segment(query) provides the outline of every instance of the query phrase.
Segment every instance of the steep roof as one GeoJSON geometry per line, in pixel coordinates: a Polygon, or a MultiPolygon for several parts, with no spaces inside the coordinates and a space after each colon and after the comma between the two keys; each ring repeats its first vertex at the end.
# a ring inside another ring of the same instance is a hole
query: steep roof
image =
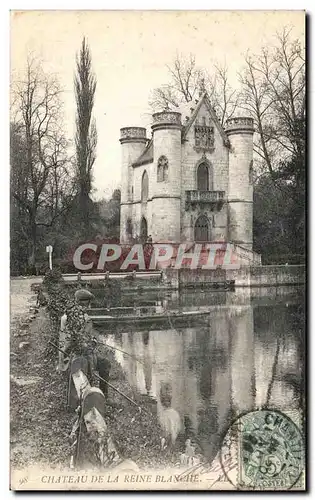
{"type": "MultiPolygon", "coordinates": [[[[182,121],[182,141],[184,141],[191,127],[194,122],[203,103],[205,103],[206,107],[224,142],[228,140],[228,137],[225,132],[212,106],[207,92],[205,90],[201,95],[198,101],[193,101],[176,106],[170,106],[170,109],[181,113],[182,121]],[[188,120],[185,118],[188,117],[188,120]]],[[[153,154],[153,140],[151,137],[140,156],[131,164],[135,167],[150,163],[152,163],[154,159],[153,154]]]]}
{"type": "Polygon", "coordinates": [[[153,162],[153,141],[154,140],[150,139],[146,146],[144,150],[141,154],[137,159],[132,165],[136,167],[137,166],[139,166],[153,162]]]}
{"type": "MultiPolygon", "coordinates": [[[[204,92],[200,97],[198,103],[194,106],[193,102],[188,103],[184,105],[186,111],[189,105],[190,112],[190,116],[188,121],[183,125],[182,136],[182,140],[185,140],[187,134],[195,120],[201,107],[204,102],[209,113],[219,132],[223,140],[227,140],[228,138],[212,106],[207,92],[204,92]],[[190,108],[194,108],[192,113],[190,108]]],[[[185,116],[189,116],[188,112],[184,117],[182,110],[182,119],[184,122],[185,116]]]]}

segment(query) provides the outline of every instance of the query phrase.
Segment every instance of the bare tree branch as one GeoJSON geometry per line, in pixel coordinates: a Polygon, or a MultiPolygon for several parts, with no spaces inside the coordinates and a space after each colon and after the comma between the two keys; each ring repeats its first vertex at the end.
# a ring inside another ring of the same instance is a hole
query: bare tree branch
{"type": "Polygon", "coordinates": [[[69,161],[68,144],[60,127],[61,119],[61,90],[56,79],[45,74],[39,62],[35,58],[28,56],[25,73],[13,83],[12,98],[12,113],[14,120],[11,126],[11,194],[19,209],[27,218],[28,228],[26,232],[31,236],[31,243],[29,251],[29,262],[34,267],[36,260],[38,225],[53,225],[56,220],[66,208],[64,194],[70,194],[73,189],[73,170],[66,168],[69,161]],[[68,186],[61,192],[60,185],[68,186]]]}
{"type": "Polygon", "coordinates": [[[168,107],[166,106],[177,107],[183,103],[188,103],[198,98],[202,89],[206,90],[219,119],[220,123],[224,125],[225,121],[233,115],[238,105],[238,92],[229,85],[228,78],[228,69],[226,65],[221,66],[217,64],[211,68],[211,76],[203,69],[197,67],[195,57],[191,55],[186,59],[177,55],[172,66],[167,67],[171,78],[169,83],[153,90],[149,103],[154,111],[168,107]]]}
{"type": "Polygon", "coordinates": [[[279,178],[279,171],[283,168],[284,162],[288,163],[293,158],[302,158],[305,150],[304,124],[305,116],[305,70],[304,51],[299,40],[292,39],[291,29],[286,27],[281,33],[277,33],[275,47],[263,48],[260,54],[255,56],[248,54],[245,59],[245,67],[240,76],[240,82],[242,86],[242,94],[240,102],[240,106],[249,113],[254,119],[257,133],[255,139],[255,150],[264,161],[266,167],[272,179],[277,183],[279,178]]]}

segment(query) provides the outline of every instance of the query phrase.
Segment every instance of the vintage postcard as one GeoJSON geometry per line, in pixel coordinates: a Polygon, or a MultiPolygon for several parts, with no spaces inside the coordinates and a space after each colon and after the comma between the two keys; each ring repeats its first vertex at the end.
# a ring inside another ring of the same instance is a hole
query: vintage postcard
{"type": "Polygon", "coordinates": [[[10,162],[11,333],[10,338],[10,488],[14,490],[186,490],[302,491],[306,490],[305,295],[305,116],[305,11],[77,11],[11,11],[10,162]]]}

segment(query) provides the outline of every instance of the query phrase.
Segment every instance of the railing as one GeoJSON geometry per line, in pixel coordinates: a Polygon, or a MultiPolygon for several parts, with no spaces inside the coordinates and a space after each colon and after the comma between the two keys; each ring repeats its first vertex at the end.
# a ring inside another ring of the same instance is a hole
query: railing
{"type": "Polygon", "coordinates": [[[261,255],[253,251],[238,244],[234,244],[234,251],[236,255],[257,265],[261,265],[261,255]]]}
{"type": "Polygon", "coordinates": [[[141,279],[156,278],[162,278],[162,270],[142,271],[137,271],[133,271],[123,272],[110,272],[88,273],[90,272],[82,273],[78,272],[77,274],[62,274],[64,281],[74,282],[72,281],[91,281],[111,279],[124,279],[128,277],[136,279],[141,278],[141,279]]]}
{"type": "Polygon", "coordinates": [[[186,191],[186,202],[191,203],[212,203],[223,202],[225,197],[225,191],[209,191],[193,190],[189,190],[191,191],[186,191]]]}

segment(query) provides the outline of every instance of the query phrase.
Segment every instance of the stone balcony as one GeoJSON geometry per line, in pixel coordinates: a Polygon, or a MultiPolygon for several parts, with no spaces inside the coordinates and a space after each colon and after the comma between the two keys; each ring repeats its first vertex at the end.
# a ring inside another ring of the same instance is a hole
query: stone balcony
{"type": "Polygon", "coordinates": [[[222,206],[225,201],[225,191],[208,191],[194,190],[186,191],[186,201],[185,199],[186,210],[193,208],[198,205],[206,205],[210,206],[211,210],[221,210],[222,206]]]}

